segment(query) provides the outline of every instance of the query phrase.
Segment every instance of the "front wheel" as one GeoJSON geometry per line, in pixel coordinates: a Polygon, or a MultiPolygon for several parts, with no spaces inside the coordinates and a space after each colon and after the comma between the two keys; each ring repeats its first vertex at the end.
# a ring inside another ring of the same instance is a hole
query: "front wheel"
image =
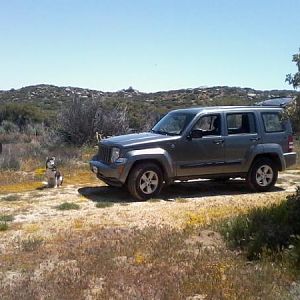
{"type": "Polygon", "coordinates": [[[128,182],[127,186],[129,191],[133,197],[139,200],[146,200],[158,195],[161,190],[163,183],[163,175],[161,170],[156,164],[152,163],[147,163],[143,164],[139,164],[134,167],[131,171],[129,175],[128,182]]]}
{"type": "Polygon", "coordinates": [[[247,177],[247,181],[249,185],[253,190],[258,191],[264,192],[270,190],[275,184],[277,180],[278,176],[278,170],[272,160],[266,158],[262,158],[262,159],[257,160],[253,165],[250,170],[247,177]]]}

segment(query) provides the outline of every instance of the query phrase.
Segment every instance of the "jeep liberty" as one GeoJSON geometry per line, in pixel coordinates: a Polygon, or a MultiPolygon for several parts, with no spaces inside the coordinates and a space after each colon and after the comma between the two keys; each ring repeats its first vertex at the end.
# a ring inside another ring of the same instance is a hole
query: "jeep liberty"
{"type": "Polygon", "coordinates": [[[293,138],[291,125],[289,120],[283,117],[283,109],[278,107],[248,106],[226,106],[222,107],[203,107],[173,110],[166,115],[152,128],[151,132],[123,135],[100,140],[98,153],[90,160],[90,167],[100,180],[111,186],[126,186],[134,198],[141,200],[149,199],[158,195],[163,186],[171,183],[176,180],[183,181],[203,178],[207,179],[224,180],[240,177],[245,179],[250,188],[256,191],[268,191],[277,181],[278,171],[282,171],[296,163],[296,154],[293,148],[293,138]]]}

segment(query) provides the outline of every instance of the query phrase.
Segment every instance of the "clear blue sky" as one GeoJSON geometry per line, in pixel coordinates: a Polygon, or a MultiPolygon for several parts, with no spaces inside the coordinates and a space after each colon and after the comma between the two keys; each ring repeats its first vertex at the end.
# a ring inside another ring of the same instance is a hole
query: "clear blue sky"
{"type": "Polygon", "coordinates": [[[297,53],[300,46],[300,0],[103,0],[0,0],[0,89],[19,88],[23,86],[42,83],[54,84],[61,86],[74,86],[91,88],[107,91],[114,91],[131,86],[142,91],[154,91],[204,86],[226,85],[264,89],[274,89],[291,88],[284,82],[285,74],[296,72],[296,65],[291,61],[293,53],[297,53]]]}

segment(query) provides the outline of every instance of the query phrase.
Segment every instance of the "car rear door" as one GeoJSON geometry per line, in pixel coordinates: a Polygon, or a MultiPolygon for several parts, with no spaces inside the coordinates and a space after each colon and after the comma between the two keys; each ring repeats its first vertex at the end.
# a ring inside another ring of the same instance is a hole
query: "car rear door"
{"type": "Polygon", "coordinates": [[[241,173],[246,172],[245,167],[253,149],[259,144],[261,139],[261,135],[258,129],[257,119],[257,115],[253,112],[225,112],[225,124],[226,134],[224,138],[225,156],[224,173],[241,173]]]}

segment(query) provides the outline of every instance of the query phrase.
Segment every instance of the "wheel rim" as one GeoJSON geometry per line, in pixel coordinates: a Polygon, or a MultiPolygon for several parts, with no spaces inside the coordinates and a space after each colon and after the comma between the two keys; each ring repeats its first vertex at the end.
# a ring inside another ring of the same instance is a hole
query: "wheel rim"
{"type": "Polygon", "coordinates": [[[263,166],[259,167],[256,173],[256,181],[259,186],[265,187],[271,184],[272,181],[274,176],[274,173],[272,169],[269,165],[261,165],[263,166]]]}
{"type": "Polygon", "coordinates": [[[158,174],[153,171],[147,171],[141,176],[139,186],[141,191],[145,194],[152,194],[157,188],[159,183],[158,174]]]}

